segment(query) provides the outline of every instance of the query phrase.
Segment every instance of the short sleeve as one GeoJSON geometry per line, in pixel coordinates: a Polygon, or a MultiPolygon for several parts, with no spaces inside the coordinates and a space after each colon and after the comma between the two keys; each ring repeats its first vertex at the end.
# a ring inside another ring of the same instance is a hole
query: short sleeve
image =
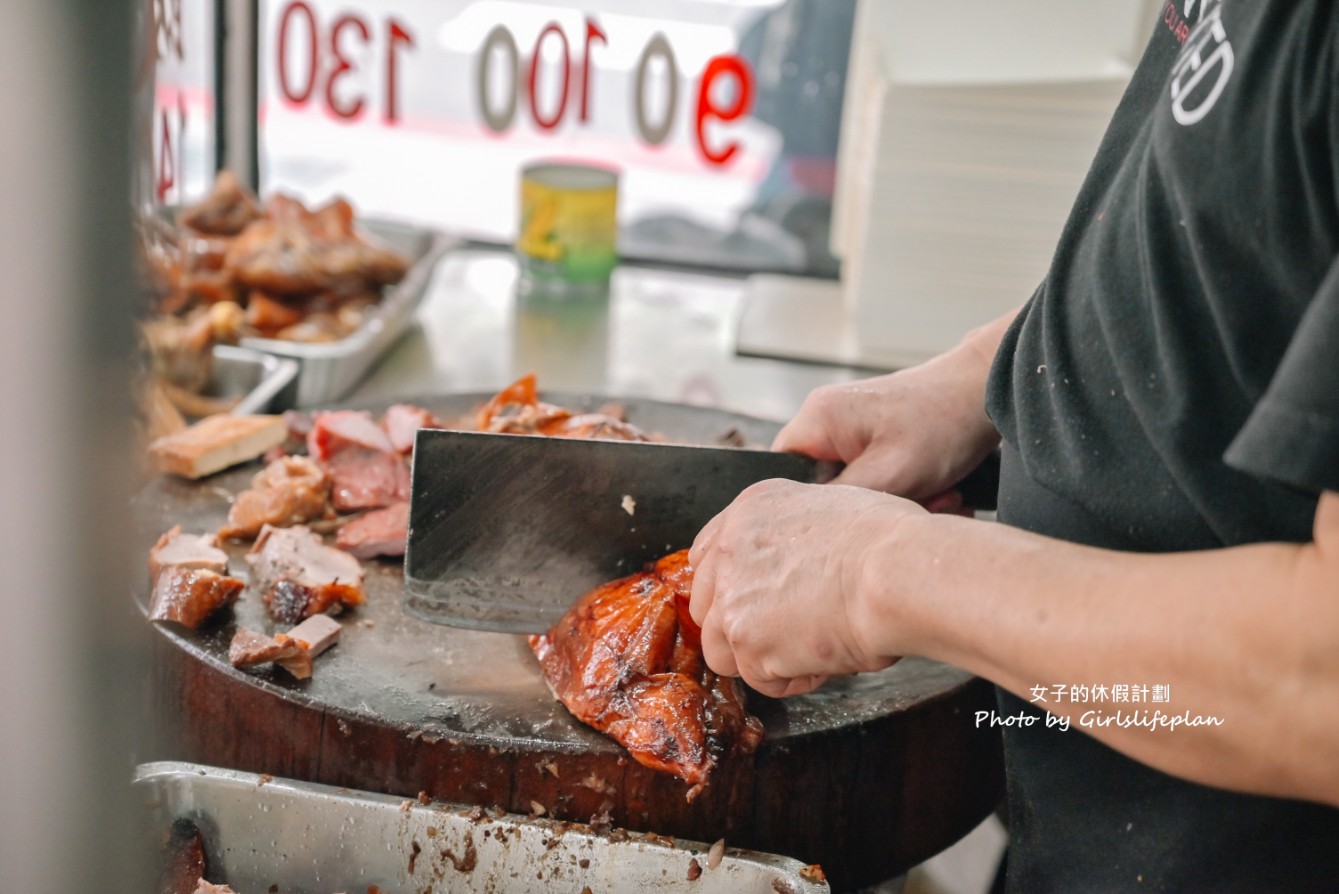
{"type": "Polygon", "coordinates": [[[1330,269],[1317,294],[1306,311],[1266,391],[1225,453],[1225,461],[1231,466],[1257,476],[1272,479],[1313,494],[1323,490],[1339,491],[1339,262],[1335,262],[1330,269]]]}

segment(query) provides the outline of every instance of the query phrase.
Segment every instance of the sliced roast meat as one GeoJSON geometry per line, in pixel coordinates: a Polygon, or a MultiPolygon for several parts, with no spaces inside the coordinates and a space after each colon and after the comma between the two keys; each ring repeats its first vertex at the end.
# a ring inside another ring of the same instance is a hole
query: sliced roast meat
{"type": "Polygon", "coordinates": [[[252,668],[257,665],[272,662],[292,675],[295,680],[306,680],[312,676],[312,654],[302,642],[284,633],[276,633],[272,637],[244,628],[238,628],[228,647],[228,661],[236,668],[252,668]]]}
{"type": "Polygon", "coordinates": [[[156,581],[163,568],[206,569],[222,575],[227,572],[227,554],[217,547],[214,534],[188,534],[182,532],[180,526],[176,525],[160,537],[148,554],[151,580],[156,581]]]}
{"type": "Polygon", "coordinates": [[[279,528],[321,519],[329,513],[330,479],[319,465],[307,457],[285,456],[272,461],[252,478],[252,487],[238,494],[229,512],[228,520],[219,531],[220,538],[248,539],[256,536],[266,523],[279,528]]]}
{"type": "Polygon", "coordinates": [[[555,437],[637,441],[649,441],[658,439],[624,420],[622,406],[606,404],[599,412],[576,414],[565,408],[538,400],[537,381],[533,373],[522,377],[501,391],[479,410],[474,423],[479,431],[517,434],[536,434],[555,437]]]}
{"type": "Polygon", "coordinates": [[[204,568],[169,566],[161,568],[154,583],[149,616],[149,620],[174,622],[195,630],[212,614],[225,606],[234,604],[245,585],[241,580],[204,568]]]}
{"type": "Polygon", "coordinates": [[[335,453],[349,447],[358,447],[388,453],[398,452],[382,427],[378,425],[372,415],[366,411],[336,410],[316,413],[312,418],[311,426],[307,434],[308,455],[321,462],[328,461],[335,453]]]}
{"type": "Polygon", "coordinates": [[[314,614],[333,611],[366,602],[362,584],[364,572],[357,559],[347,553],[323,544],[320,537],[305,526],[282,528],[265,525],[246,558],[271,617],[279,621],[295,623],[314,614]]]}
{"type": "Polygon", "coordinates": [[[239,626],[230,644],[229,661],[235,667],[244,668],[272,662],[287,671],[298,680],[308,679],[312,675],[313,665],[312,656],[303,642],[285,634],[277,634],[273,637],[239,626]]]}
{"type": "Polygon", "coordinates": [[[422,428],[442,428],[442,423],[428,410],[408,404],[394,404],[387,409],[383,417],[382,424],[394,448],[402,454],[410,454],[413,449],[417,431],[422,428]]]}
{"type": "Polygon", "coordinates": [[[319,655],[338,642],[342,632],[342,627],[338,621],[326,614],[315,614],[288,630],[286,636],[300,644],[314,657],[319,655]]]}
{"type": "Polygon", "coordinates": [[[336,546],[359,559],[367,559],[379,556],[404,556],[408,531],[409,503],[402,501],[382,509],[371,511],[342,526],[336,536],[336,546]]]}
{"type": "Polygon", "coordinates": [[[373,419],[370,413],[355,411],[332,411],[317,414],[307,438],[309,455],[321,463],[331,477],[331,501],[336,511],[347,512],[385,507],[395,502],[408,499],[410,486],[408,465],[387,434],[373,419]]]}
{"type": "Polygon", "coordinates": [[[346,512],[380,508],[408,499],[411,483],[408,465],[400,455],[355,448],[350,448],[335,454],[325,465],[331,479],[331,503],[337,511],[346,512]]]}
{"type": "Polygon", "coordinates": [[[288,631],[270,636],[240,626],[230,644],[229,659],[233,667],[244,668],[272,662],[300,680],[309,678],[313,671],[313,659],[338,642],[342,629],[341,625],[328,615],[318,614],[308,618],[288,631]]]}

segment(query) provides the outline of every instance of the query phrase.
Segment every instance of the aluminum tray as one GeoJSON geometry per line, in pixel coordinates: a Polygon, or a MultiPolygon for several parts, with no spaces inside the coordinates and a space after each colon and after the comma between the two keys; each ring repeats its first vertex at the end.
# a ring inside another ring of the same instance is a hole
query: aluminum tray
{"type": "Polygon", "coordinates": [[[679,892],[757,892],[761,894],[818,894],[829,890],[827,883],[809,881],[800,874],[805,865],[791,858],[728,848],[716,869],[707,868],[707,845],[653,836],[594,833],[589,826],[514,815],[479,814],[478,808],[415,801],[178,762],[141,764],[135,775],[135,787],[142,789],[156,831],[183,817],[195,823],[204,838],[209,880],[227,884],[240,894],[280,891],[290,894],[326,894],[367,891],[373,884],[387,894],[430,890],[438,894],[524,894],[556,891],[610,894],[632,891],[679,892]],[[689,879],[693,860],[701,870],[695,880],[689,879]]]}
{"type": "Polygon", "coordinates": [[[211,378],[204,395],[212,397],[241,397],[231,410],[236,415],[261,414],[286,409],[294,404],[296,389],[295,384],[299,369],[298,361],[241,347],[226,345],[214,345],[213,350],[211,378]]]}
{"type": "Polygon", "coordinates": [[[242,346],[273,355],[295,359],[299,365],[296,406],[309,407],[339,400],[358,384],[370,368],[406,329],[426,293],[436,266],[446,252],[458,242],[456,238],[440,232],[383,220],[361,218],[358,225],[412,259],[412,266],[401,282],[385,290],[381,301],[362,326],[351,335],[338,341],[315,344],[251,337],[241,339],[242,346]]]}

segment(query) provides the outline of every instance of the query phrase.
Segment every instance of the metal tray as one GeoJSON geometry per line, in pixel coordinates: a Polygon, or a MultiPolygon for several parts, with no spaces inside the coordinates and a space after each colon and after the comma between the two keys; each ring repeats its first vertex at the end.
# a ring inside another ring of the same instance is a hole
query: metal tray
{"type": "Polygon", "coordinates": [[[295,406],[308,407],[339,400],[358,384],[369,369],[407,328],[426,293],[437,263],[459,241],[455,237],[439,232],[389,221],[361,218],[358,225],[412,259],[413,264],[403,280],[384,291],[382,300],[363,325],[351,335],[338,341],[314,344],[252,337],[242,339],[241,346],[297,361],[299,367],[295,406]]]}
{"type": "Polygon", "coordinates": [[[757,892],[761,894],[818,894],[829,890],[827,883],[805,879],[799,860],[728,847],[716,869],[708,868],[708,845],[634,833],[596,833],[587,825],[488,812],[464,806],[414,801],[179,762],[157,762],[137,767],[135,786],[143,792],[153,826],[158,830],[179,819],[189,819],[202,831],[210,881],[227,884],[240,894],[280,891],[290,894],[326,894],[367,891],[373,884],[388,894],[430,890],[439,894],[523,894],[558,891],[610,894],[629,891],[684,892],[757,892]]]}
{"type": "Polygon", "coordinates": [[[230,412],[238,415],[261,414],[286,409],[292,406],[296,395],[296,381],[299,369],[298,361],[246,348],[227,345],[214,345],[213,350],[211,378],[204,396],[223,398],[241,396],[230,412]]]}

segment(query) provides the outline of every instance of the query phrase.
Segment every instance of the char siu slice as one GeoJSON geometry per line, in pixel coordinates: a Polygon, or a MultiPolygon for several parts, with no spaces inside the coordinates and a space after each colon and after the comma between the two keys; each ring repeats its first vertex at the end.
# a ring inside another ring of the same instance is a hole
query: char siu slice
{"type": "Polygon", "coordinates": [[[409,510],[409,502],[398,502],[384,509],[374,510],[342,526],[336,535],[336,546],[359,559],[367,559],[379,556],[395,557],[404,555],[406,547],[409,510]]]}
{"type": "Polygon", "coordinates": [[[322,465],[331,478],[332,505],[341,512],[380,508],[409,498],[410,480],[408,465],[386,433],[367,412],[345,410],[317,413],[307,439],[309,455],[322,465]]]}

